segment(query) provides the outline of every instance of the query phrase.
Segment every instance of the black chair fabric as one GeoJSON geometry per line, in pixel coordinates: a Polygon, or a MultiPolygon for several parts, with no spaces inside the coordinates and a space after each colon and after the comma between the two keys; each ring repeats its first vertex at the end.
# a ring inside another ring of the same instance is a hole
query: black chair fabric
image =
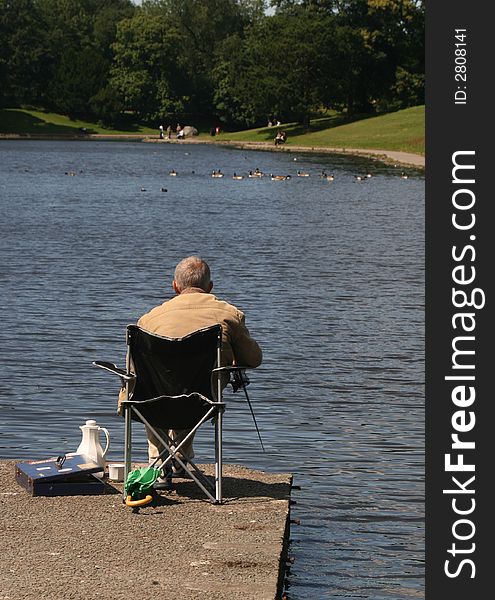
{"type": "Polygon", "coordinates": [[[135,325],[129,325],[127,329],[129,349],[136,376],[135,386],[130,401],[141,401],[162,396],[180,396],[195,392],[214,400],[212,374],[217,358],[217,349],[221,341],[221,325],[216,325],[196,331],[181,338],[169,338],[149,333],[135,325]]]}
{"type": "MultiPolygon", "coordinates": [[[[200,394],[193,393],[188,395],[172,396],[162,396],[148,400],[136,402],[131,401],[131,405],[154,427],[179,430],[184,429],[191,429],[196,426],[201,419],[205,416],[212,407],[210,401],[200,394]]],[[[141,421],[141,418],[132,410],[131,415],[132,420],[141,421]]]]}

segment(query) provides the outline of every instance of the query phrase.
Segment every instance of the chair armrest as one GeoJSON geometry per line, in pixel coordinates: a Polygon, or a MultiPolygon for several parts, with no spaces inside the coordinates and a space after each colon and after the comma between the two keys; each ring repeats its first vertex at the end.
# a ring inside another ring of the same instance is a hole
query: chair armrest
{"type": "Polygon", "coordinates": [[[99,367],[117,375],[125,381],[131,381],[135,379],[135,375],[127,373],[125,370],[118,367],[113,363],[105,361],[94,361],[91,363],[95,366],[99,367]]]}
{"type": "Polygon", "coordinates": [[[212,370],[213,372],[224,371],[228,372],[239,371],[244,371],[250,368],[252,367],[250,367],[249,367],[233,365],[231,366],[227,366],[215,368],[212,370]]]}
{"type": "Polygon", "coordinates": [[[245,390],[246,386],[250,384],[249,378],[246,372],[247,367],[239,366],[231,366],[221,367],[213,369],[213,372],[225,372],[229,373],[230,378],[228,382],[232,387],[233,392],[235,392],[242,388],[245,390]]]}

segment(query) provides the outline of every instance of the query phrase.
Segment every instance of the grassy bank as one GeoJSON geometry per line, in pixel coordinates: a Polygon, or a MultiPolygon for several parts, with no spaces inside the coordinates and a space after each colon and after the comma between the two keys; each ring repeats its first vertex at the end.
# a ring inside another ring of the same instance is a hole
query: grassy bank
{"type": "Polygon", "coordinates": [[[354,148],[399,151],[420,154],[424,154],[425,144],[425,106],[419,106],[387,114],[357,119],[351,122],[344,116],[338,114],[334,114],[324,118],[312,120],[309,131],[305,132],[299,124],[294,123],[284,124],[279,128],[268,127],[243,131],[234,133],[226,133],[221,135],[220,139],[225,140],[259,142],[273,142],[277,128],[287,132],[288,138],[286,145],[292,145],[323,148],[354,148]]]}
{"type": "Polygon", "coordinates": [[[108,129],[94,123],[76,119],[72,119],[63,115],[37,110],[8,108],[10,109],[0,109],[0,134],[22,134],[54,136],[63,135],[79,135],[84,127],[89,134],[107,134],[111,135],[140,134],[145,135],[156,134],[158,130],[137,124],[130,123],[123,129],[108,129]]]}
{"type": "MultiPolygon", "coordinates": [[[[383,115],[350,119],[344,115],[334,113],[322,118],[312,120],[310,128],[307,132],[298,123],[285,123],[279,128],[286,131],[288,136],[287,146],[299,146],[319,148],[354,148],[376,150],[400,151],[424,155],[425,141],[425,106],[419,106],[383,115]]],[[[68,135],[80,135],[83,128],[90,134],[117,135],[157,135],[157,130],[143,125],[130,123],[123,129],[108,129],[93,123],[71,119],[67,116],[35,110],[21,109],[0,109],[0,134],[22,134],[51,136],[68,135]]],[[[272,143],[277,129],[273,127],[260,128],[230,133],[223,133],[214,141],[265,142],[272,143]]],[[[208,134],[202,133],[199,139],[212,140],[208,134]]]]}

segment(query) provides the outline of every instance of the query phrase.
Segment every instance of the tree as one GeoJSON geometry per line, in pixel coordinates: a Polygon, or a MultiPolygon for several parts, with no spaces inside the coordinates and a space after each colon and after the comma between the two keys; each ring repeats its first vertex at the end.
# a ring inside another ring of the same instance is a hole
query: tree
{"type": "Polygon", "coordinates": [[[214,109],[214,89],[213,72],[217,63],[217,50],[228,37],[235,36],[242,38],[246,27],[251,23],[264,18],[264,0],[149,0],[142,6],[160,10],[170,22],[175,24],[182,37],[178,60],[180,69],[188,80],[188,100],[184,107],[186,111],[200,113],[211,113],[214,109]]]}
{"type": "Polygon", "coordinates": [[[316,21],[307,11],[301,11],[298,15],[280,14],[265,18],[250,29],[237,53],[233,55],[232,40],[225,44],[215,72],[217,88],[215,97],[217,108],[229,111],[227,116],[239,120],[240,112],[244,112],[243,119],[249,126],[265,120],[270,114],[284,120],[295,119],[308,126],[310,112],[320,106],[323,84],[332,85],[327,76],[329,70],[328,47],[331,42],[332,18],[324,15],[316,21]]]}
{"type": "Polygon", "coordinates": [[[36,104],[42,98],[46,79],[46,67],[48,56],[48,39],[49,33],[44,25],[35,0],[0,0],[0,63],[0,102],[4,105],[26,103],[36,104]]]}
{"type": "Polygon", "coordinates": [[[140,11],[131,19],[127,19],[119,23],[117,30],[117,38],[113,48],[115,55],[111,75],[111,84],[119,93],[125,107],[145,119],[157,119],[170,112],[179,112],[183,110],[187,97],[185,93],[187,86],[179,69],[179,50],[181,46],[181,35],[176,26],[163,17],[159,18],[147,11],[140,11]]]}
{"type": "Polygon", "coordinates": [[[348,114],[410,106],[424,101],[424,2],[420,0],[271,0],[276,15],[266,16],[264,0],[144,0],[139,7],[127,0],[0,0],[0,100],[4,105],[28,103],[74,115],[92,116],[107,122],[116,120],[121,110],[130,110],[145,120],[164,118],[167,113],[217,114],[227,123],[239,126],[262,124],[270,114],[285,120],[298,120],[307,125],[311,112],[322,107],[346,109],[348,114]]]}
{"type": "Polygon", "coordinates": [[[102,55],[92,48],[86,48],[82,50],[69,48],[60,58],[50,85],[50,94],[54,106],[59,112],[73,116],[91,114],[90,99],[106,86],[108,67],[108,62],[102,55]]]}
{"type": "Polygon", "coordinates": [[[295,16],[303,10],[310,12],[317,18],[324,14],[335,16],[340,31],[337,35],[341,40],[348,39],[351,56],[347,55],[343,46],[338,53],[342,65],[346,65],[338,75],[338,79],[346,80],[352,72],[352,80],[347,82],[347,109],[349,113],[370,111],[379,105],[394,107],[415,105],[424,101],[424,2],[420,0],[272,0],[271,4],[276,7],[277,14],[289,14],[295,16]]]}
{"type": "Polygon", "coordinates": [[[113,54],[111,45],[115,39],[117,23],[123,18],[132,15],[136,9],[129,0],[37,0],[38,10],[49,32],[49,43],[47,52],[46,69],[47,75],[44,87],[44,104],[48,107],[70,115],[99,116],[97,100],[101,91],[107,87],[113,54]]]}
{"type": "Polygon", "coordinates": [[[397,108],[421,103],[424,99],[424,4],[422,0],[348,0],[334,3],[339,13],[339,18],[342,23],[352,27],[360,32],[368,55],[359,77],[363,84],[361,96],[356,99],[355,108],[365,110],[373,104],[397,108]]]}

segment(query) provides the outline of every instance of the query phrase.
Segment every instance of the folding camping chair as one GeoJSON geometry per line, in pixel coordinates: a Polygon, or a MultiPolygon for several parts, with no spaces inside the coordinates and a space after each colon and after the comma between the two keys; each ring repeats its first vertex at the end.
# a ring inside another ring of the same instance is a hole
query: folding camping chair
{"type": "Polygon", "coordinates": [[[126,392],[125,399],[122,403],[125,417],[125,481],[130,470],[132,453],[132,420],[139,421],[149,427],[165,448],[150,466],[162,461],[160,468],[165,469],[175,461],[186,471],[212,502],[222,504],[222,417],[225,405],[222,399],[222,372],[238,371],[239,367],[221,367],[221,325],[215,325],[194,332],[181,338],[169,338],[149,333],[135,325],[128,325],[126,338],[128,347],[126,371],[111,363],[96,360],[93,364],[119,375],[124,383],[126,392]],[[215,422],[215,485],[201,472],[193,462],[180,457],[180,449],[194,434],[201,425],[212,418],[215,422]],[[190,433],[179,443],[175,443],[167,436],[162,433],[171,429],[189,429],[190,433]]]}

